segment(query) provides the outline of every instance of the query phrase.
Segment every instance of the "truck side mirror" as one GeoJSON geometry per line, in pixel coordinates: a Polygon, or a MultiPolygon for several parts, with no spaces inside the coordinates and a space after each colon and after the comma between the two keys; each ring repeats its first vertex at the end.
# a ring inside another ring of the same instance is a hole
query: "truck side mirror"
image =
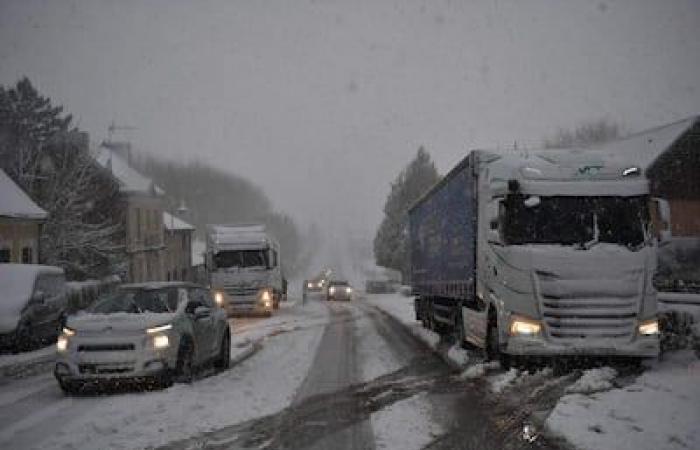
{"type": "Polygon", "coordinates": [[[671,226],[671,221],[670,206],[667,200],[659,198],[653,198],[652,202],[655,206],[655,210],[658,229],[658,242],[660,246],[667,245],[671,240],[672,235],[671,226]]]}
{"type": "Polygon", "coordinates": [[[502,202],[502,199],[493,199],[487,206],[487,215],[488,221],[487,240],[489,243],[502,244],[502,240],[500,230],[500,216],[499,214],[502,202]]]}

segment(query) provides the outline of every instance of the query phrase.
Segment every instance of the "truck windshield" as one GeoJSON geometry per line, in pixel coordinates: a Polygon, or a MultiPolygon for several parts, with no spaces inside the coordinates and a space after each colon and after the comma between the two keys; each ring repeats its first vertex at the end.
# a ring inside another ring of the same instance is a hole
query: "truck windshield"
{"type": "Polygon", "coordinates": [[[217,252],[214,257],[214,263],[217,268],[230,268],[237,267],[241,268],[256,267],[269,267],[268,252],[265,250],[227,250],[217,252]]]}
{"type": "Polygon", "coordinates": [[[536,244],[591,245],[600,242],[616,244],[632,248],[638,247],[645,242],[646,232],[650,223],[647,196],[625,197],[578,197],[560,196],[542,197],[536,202],[527,206],[525,201],[528,197],[521,194],[514,194],[507,197],[504,202],[505,210],[502,220],[504,240],[507,245],[536,244]]]}

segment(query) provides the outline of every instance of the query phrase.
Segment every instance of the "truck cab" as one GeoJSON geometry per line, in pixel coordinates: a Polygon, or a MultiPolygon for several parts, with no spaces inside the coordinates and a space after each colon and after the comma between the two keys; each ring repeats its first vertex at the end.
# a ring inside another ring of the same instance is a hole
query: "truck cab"
{"type": "Polygon", "coordinates": [[[209,282],[215,293],[215,301],[226,310],[229,315],[244,314],[256,314],[271,315],[272,311],[279,308],[279,303],[286,295],[280,255],[280,245],[267,233],[264,225],[212,225],[208,226],[206,260],[206,264],[209,282]]]}

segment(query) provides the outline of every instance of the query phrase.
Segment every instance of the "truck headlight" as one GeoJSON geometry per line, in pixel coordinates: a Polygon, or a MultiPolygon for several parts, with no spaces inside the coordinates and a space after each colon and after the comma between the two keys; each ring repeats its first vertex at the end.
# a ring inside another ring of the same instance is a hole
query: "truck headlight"
{"type": "Polygon", "coordinates": [[[62,335],[58,337],[56,345],[58,351],[60,352],[64,352],[66,351],[68,346],[69,340],[68,336],[64,335],[62,335]]]}
{"type": "Polygon", "coordinates": [[[64,335],[68,337],[73,336],[74,336],[76,332],[72,329],[68,327],[63,327],[62,331],[64,335]]]}
{"type": "Polygon", "coordinates": [[[347,294],[351,294],[352,292],[352,288],[348,287],[347,289],[346,287],[346,292],[347,294]]]}
{"type": "Polygon", "coordinates": [[[153,338],[153,342],[154,348],[159,349],[167,348],[169,345],[169,340],[168,336],[163,334],[164,335],[157,335],[153,338]]]}
{"type": "Polygon", "coordinates": [[[214,299],[216,304],[221,307],[222,306],[223,306],[224,301],[224,297],[222,292],[218,291],[214,293],[214,299]]]}
{"type": "Polygon", "coordinates": [[[511,319],[510,332],[512,336],[518,335],[533,336],[539,334],[541,330],[541,325],[539,322],[519,316],[516,316],[511,319]]]}
{"type": "Polygon", "coordinates": [[[659,327],[657,319],[654,319],[641,322],[638,328],[638,331],[640,335],[648,336],[657,335],[659,334],[659,327]]]}
{"type": "Polygon", "coordinates": [[[268,302],[272,300],[272,296],[269,290],[267,289],[263,289],[261,295],[261,300],[264,302],[268,302]]]}
{"type": "Polygon", "coordinates": [[[335,287],[330,287],[329,290],[329,294],[333,295],[334,293],[335,295],[335,289],[336,291],[335,287]]]}
{"type": "Polygon", "coordinates": [[[313,283],[309,282],[308,284],[307,282],[307,288],[309,289],[313,289],[314,287],[313,283]]]}

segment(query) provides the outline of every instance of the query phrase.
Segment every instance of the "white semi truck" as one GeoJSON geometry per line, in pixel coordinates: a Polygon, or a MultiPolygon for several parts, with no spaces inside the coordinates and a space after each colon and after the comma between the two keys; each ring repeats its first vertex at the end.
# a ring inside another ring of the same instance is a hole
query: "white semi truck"
{"type": "Polygon", "coordinates": [[[472,344],[485,349],[488,355],[508,366],[513,356],[598,355],[642,358],[657,356],[659,349],[656,294],[652,281],[656,265],[657,246],[651,228],[648,184],[637,167],[584,151],[513,152],[509,154],[474,150],[413,206],[409,213],[410,252],[416,316],[424,325],[441,333],[454,333],[457,342],[472,344]]]}
{"type": "Polygon", "coordinates": [[[279,302],[286,297],[286,282],[283,275],[279,243],[267,232],[265,225],[255,224],[245,224],[241,225],[208,225],[205,262],[210,285],[215,293],[215,300],[220,306],[224,307],[229,315],[242,314],[258,314],[271,315],[273,310],[279,308],[279,302]]]}

